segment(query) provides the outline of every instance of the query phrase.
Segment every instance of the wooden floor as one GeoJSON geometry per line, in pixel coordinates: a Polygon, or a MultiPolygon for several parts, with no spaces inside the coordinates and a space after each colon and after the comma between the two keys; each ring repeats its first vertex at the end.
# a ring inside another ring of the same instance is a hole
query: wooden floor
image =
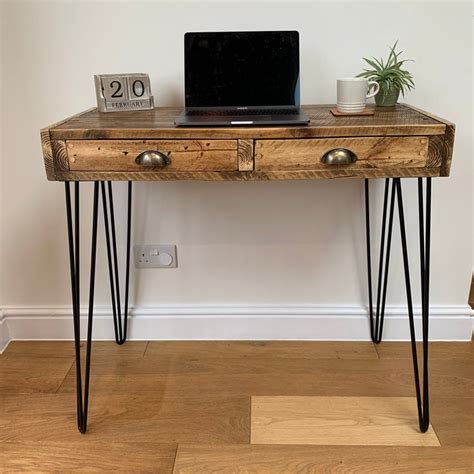
{"type": "Polygon", "coordinates": [[[428,438],[408,427],[415,424],[414,391],[411,356],[408,343],[383,343],[378,346],[368,343],[282,342],[128,342],[123,346],[100,342],[93,344],[89,429],[86,435],[79,434],[75,427],[75,374],[72,342],[12,342],[0,358],[0,472],[24,471],[39,472],[102,471],[176,473],[242,472],[257,473],[328,472],[473,472],[474,420],[473,343],[432,343],[430,358],[432,427],[428,438]],[[381,443],[385,436],[384,424],[397,434],[386,443],[381,443]],[[371,408],[378,416],[366,416],[371,408]],[[357,437],[350,436],[351,428],[357,437]]]}

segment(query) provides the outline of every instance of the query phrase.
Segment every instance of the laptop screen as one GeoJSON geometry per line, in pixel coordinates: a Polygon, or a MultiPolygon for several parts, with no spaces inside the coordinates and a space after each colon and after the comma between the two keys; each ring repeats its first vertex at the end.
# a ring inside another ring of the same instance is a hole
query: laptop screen
{"type": "Polygon", "coordinates": [[[185,107],[238,107],[299,106],[299,34],[295,31],[269,31],[267,32],[233,32],[185,33],[185,107]]]}

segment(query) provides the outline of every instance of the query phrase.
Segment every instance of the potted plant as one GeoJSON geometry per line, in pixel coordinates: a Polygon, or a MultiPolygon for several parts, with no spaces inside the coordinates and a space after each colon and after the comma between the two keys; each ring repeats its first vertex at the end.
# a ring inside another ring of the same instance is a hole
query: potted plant
{"type": "Polygon", "coordinates": [[[405,91],[414,89],[413,75],[401,66],[405,63],[412,60],[408,59],[400,60],[400,57],[403,51],[396,52],[397,42],[390,48],[390,52],[388,58],[385,63],[381,57],[380,61],[373,57],[372,59],[363,58],[372,68],[366,69],[357,77],[363,77],[375,81],[380,84],[380,89],[378,93],[375,97],[376,106],[394,106],[398,100],[400,91],[405,98],[405,91]]]}

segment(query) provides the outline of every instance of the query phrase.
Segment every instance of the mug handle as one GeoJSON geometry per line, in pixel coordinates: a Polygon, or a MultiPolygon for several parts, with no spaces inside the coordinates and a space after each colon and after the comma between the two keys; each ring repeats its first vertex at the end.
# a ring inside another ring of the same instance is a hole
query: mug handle
{"type": "Polygon", "coordinates": [[[368,84],[368,90],[370,91],[371,86],[374,85],[375,85],[375,89],[373,93],[368,92],[366,96],[367,99],[374,97],[379,91],[380,90],[380,86],[378,82],[374,81],[369,81],[368,84]]]}

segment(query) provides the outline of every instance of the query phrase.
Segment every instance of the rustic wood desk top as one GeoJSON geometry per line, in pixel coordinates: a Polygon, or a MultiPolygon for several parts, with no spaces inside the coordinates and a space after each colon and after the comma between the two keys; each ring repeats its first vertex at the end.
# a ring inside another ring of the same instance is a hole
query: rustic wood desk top
{"type": "Polygon", "coordinates": [[[174,120],[182,109],[160,107],[150,111],[99,113],[95,107],[41,130],[41,138],[47,178],[54,181],[167,180],[244,180],[361,178],[449,176],[455,128],[452,123],[411,106],[398,104],[395,108],[376,108],[374,116],[334,117],[330,111],[331,105],[311,105],[301,107],[311,120],[309,126],[221,127],[174,127],[174,120]],[[134,162],[137,155],[147,150],[157,150],[169,157],[169,163],[164,169],[148,168],[134,162]],[[336,148],[344,148],[356,154],[357,161],[347,164],[323,164],[320,159],[326,152],[336,148]]]}

